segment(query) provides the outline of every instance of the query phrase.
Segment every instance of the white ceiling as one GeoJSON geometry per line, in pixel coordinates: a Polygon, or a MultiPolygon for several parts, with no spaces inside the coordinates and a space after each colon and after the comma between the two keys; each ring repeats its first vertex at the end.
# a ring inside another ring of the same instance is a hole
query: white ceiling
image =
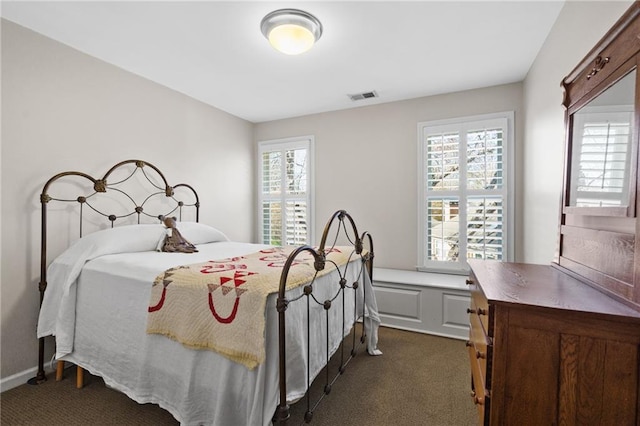
{"type": "Polygon", "coordinates": [[[138,2],[94,1],[55,2],[2,1],[0,10],[3,17],[86,53],[252,122],[259,122],[521,81],[526,75],[563,5],[563,0],[550,1],[413,1],[405,2],[355,1],[345,2],[195,1],[191,2],[145,1],[138,2]],[[323,24],[324,34],[312,50],[299,56],[288,56],[275,51],[262,36],[259,26],[264,15],[276,9],[287,7],[299,8],[314,14],[323,24]],[[352,102],[347,95],[372,90],[380,97],[352,102]]]}

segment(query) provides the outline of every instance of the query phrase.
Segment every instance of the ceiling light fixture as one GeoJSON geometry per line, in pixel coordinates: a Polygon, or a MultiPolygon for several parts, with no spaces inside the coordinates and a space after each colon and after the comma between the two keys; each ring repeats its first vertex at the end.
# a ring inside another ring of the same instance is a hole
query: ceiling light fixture
{"type": "Polygon", "coordinates": [[[273,47],[283,53],[290,55],[295,55],[303,53],[310,49],[321,36],[323,28],[319,20],[314,16],[304,11],[296,9],[279,9],[268,14],[261,20],[261,31],[273,47]]]}

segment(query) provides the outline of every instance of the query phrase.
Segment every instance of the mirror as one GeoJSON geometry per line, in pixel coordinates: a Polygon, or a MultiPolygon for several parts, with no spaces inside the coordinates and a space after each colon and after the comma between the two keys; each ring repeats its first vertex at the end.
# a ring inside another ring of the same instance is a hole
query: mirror
{"type": "Polygon", "coordinates": [[[572,116],[572,128],[571,171],[569,191],[569,207],[628,207],[630,200],[630,176],[632,152],[632,143],[636,73],[635,69],[577,111],[572,116]]]}

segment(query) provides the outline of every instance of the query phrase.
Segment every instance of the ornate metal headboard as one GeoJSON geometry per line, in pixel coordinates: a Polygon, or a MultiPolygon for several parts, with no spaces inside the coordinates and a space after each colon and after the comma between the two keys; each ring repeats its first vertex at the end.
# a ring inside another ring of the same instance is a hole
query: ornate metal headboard
{"type": "MultiPolygon", "coordinates": [[[[166,216],[175,216],[182,221],[184,209],[192,209],[194,214],[190,216],[197,222],[199,218],[199,198],[194,188],[187,184],[169,185],[162,172],[154,165],[141,160],[125,160],[111,167],[102,178],[97,179],[83,172],[69,171],[56,174],[46,182],[40,195],[41,209],[41,277],[39,286],[41,305],[47,285],[46,275],[47,271],[47,208],[50,202],[60,202],[73,208],[69,209],[77,213],[79,230],[78,237],[83,236],[83,224],[90,223],[99,229],[101,225],[114,227],[117,221],[122,224],[159,222],[166,216]],[[64,193],[55,197],[49,194],[55,183],[57,194],[64,193]]],[[[37,374],[30,382],[39,383],[46,380],[44,369],[44,338],[39,338],[39,366],[37,374]]]]}

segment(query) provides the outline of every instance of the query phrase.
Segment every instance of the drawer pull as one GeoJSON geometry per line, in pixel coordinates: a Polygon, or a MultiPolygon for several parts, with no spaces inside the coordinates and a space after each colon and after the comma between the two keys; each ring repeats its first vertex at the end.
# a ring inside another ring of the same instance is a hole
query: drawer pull
{"type": "Polygon", "coordinates": [[[466,279],[465,283],[467,284],[465,285],[472,285],[474,284],[473,280],[469,279],[466,279]]]}
{"type": "Polygon", "coordinates": [[[486,354],[480,351],[476,351],[476,358],[479,359],[486,359],[486,354]]]}
{"type": "Polygon", "coordinates": [[[466,347],[470,347],[473,346],[472,342],[468,340],[467,340],[465,344],[466,347]]]}
{"type": "Polygon", "coordinates": [[[479,397],[474,395],[473,399],[474,403],[474,404],[479,405],[484,405],[484,399],[483,397],[479,397]]]}
{"type": "Polygon", "coordinates": [[[477,313],[477,315],[485,315],[487,314],[487,310],[486,309],[478,308],[477,310],[475,309],[467,308],[467,312],[468,314],[472,314],[477,313]]]}

